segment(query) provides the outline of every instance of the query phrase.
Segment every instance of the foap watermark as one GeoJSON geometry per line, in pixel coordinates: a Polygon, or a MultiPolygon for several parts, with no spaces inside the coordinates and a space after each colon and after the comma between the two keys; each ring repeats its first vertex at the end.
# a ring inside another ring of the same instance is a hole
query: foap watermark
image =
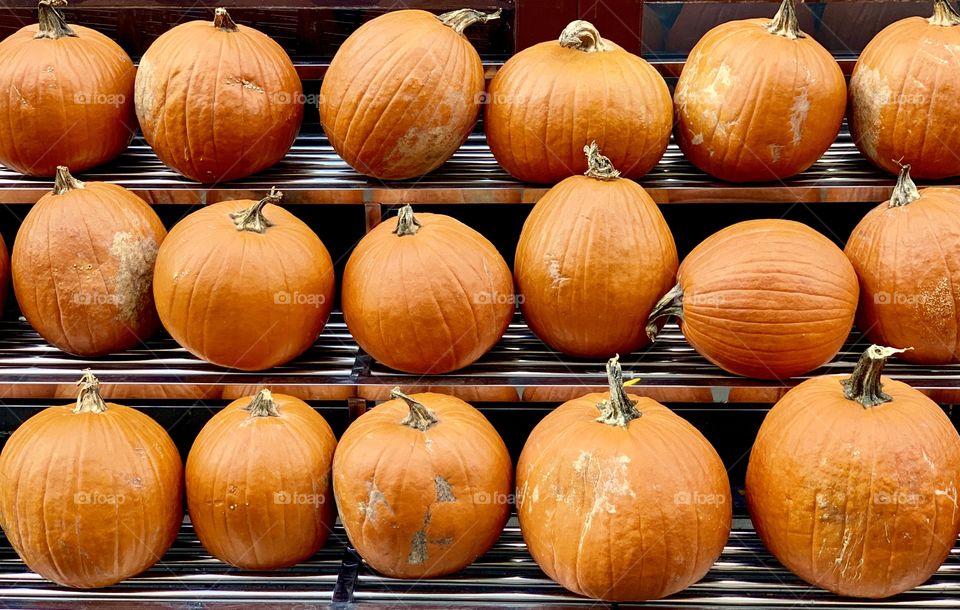
{"type": "Polygon", "coordinates": [[[515,504],[515,495],[511,493],[493,492],[480,491],[473,494],[473,503],[477,505],[508,505],[515,504]]]}
{"type": "Polygon", "coordinates": [[[124,494],[116,493],[108,493],[97,490],[90,490],[86,491],[80,491],[74,494],[74,503],[80,505],[120,505],[125,503],[126,499],[124,494]]]}
{"type": "Polygon", "coordinates": [[[297,291],[292,292],[284,291],[279,291],[274,293],[274,303],[280,305],[308,305],[318,308],[326,303],[326,295],[318,293],[304,293],[297,291]]]}
{"type": "Polygon", "coordinates": [[[873,503],[879,505],[916,506],[924,503],[924,495],[912,492],[898,491],[890,492],[880,491],[873,494],[873,503]]]}
{"type": "Polygon", "coordinates": [[[74,304],[83,305],[112,305],[114,306],[123,304],[125,299],[124,295],[116,294],[109,294],[93,292],[80,291],[73,294],[71,300],[74,304]]]}
{"type": "Polygon", "coordinates": [[[73,97],[74,104],[81,105],[108,106],[116,108],[125,105],[127,100],[126,95],[118,93],[113,94],[100,92],[92,93],[88,93],[78,92],[73,97]]]}
{"type": "Polygon", "coordinates": [[[493,292],[479,292],[474,294],[474,304],[501,304],[522,305],[524,302],[524,296],[521,294],[493,292]]]}
{"type": "Polygon", "coordinates": [[[911,293],[879,291],[874,294],[874,304],[879,305],[925,305],[932,299],[929,295],[921,293],[911,293]]]}
{"type": "Polygon", "coordinates": [[[674,494],[674,504],[679,505],[721,505],[727,502],[725,494],[706,493],[695,491],[680,491],[674,494]]]}
{"type": "Polygon", "coordinates": [[[304,493],[283,491],[273,492],[274,503],[282,505],[304,505],[319,506],[324,504],[326,501],[324,494],[310,493],[304,493]]]}
{"type": "Polygon", "coordinates": [[[718,307],[724,304],[725,299],[722,295],[713,293],[701,294],[692,293],[694,294],[683,294],[683,300],[684,304],[705,307],[718,307]]]}

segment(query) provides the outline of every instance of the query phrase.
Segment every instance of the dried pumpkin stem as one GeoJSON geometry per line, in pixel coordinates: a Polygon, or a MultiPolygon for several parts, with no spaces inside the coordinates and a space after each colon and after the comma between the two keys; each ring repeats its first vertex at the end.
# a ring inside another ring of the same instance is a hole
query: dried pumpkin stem
{"type": "Polygon", "coordinates": [[[59,8],[67,5],[67,0],[40,0],[38,4],[39,27],[37,34],[33,37],[36,39],[46,38],[55,40],[65,37],[76,37],[77,35],[68,25],[62,12],[59,8]]]}
{"type": "Polygon", "coordinates": [[[219,7],[215,9],[215,15],[213,25],[218,29],[225,32],[238,32],[239,30],[237,26],[230,16],[225,8],[219,7]]]}
{"type": "Polygon", "coordinates": [[[920,194],[918,189],[908,173],[911,167],[909,164],[903,164],[892,194],[890,200],[889,207],[898,207],[906,205],[920,198],[920,194]]]}
{"type": "Polygon", "coordinates": [[[646,334],[651,341],[655,340],[659,332],[660,328],[658,323],[660,319],[675,316],[682,320],[683,318],[683,291],[679,282],[659,300],[648,317],[646,328],[646,334]]]}
{"type": "Polygon", "coordinates": [[[108,409],[100,394],[100,385],[99,381],[92,373],[90,369],[84,369],[82,376],[77,384],[80,388],[73,413],[102,413],[108,409]]]}
{"type": "Polygon", "coordinates": [[[249,412],[251,417],[279,417],[279,412],[275,403],[272,398],[272,394],[269,389],[263,388],[244,409],[249,412]]]}
{"type": "Polygon", "coordinates": [[[411,206],[408,203],[399,210],[397,218],[397,224],[393,233],[399,236],[415,235],[422,225],[415,217],[411,206]]]}
{"type": "Polygon", "coordinates": [[[610,425],[625,427],[633,420],[642,416],[641,412],[637,410],[633,401],[627,394],[624,388],[622,370],[619,360],[619,356],[615,355],[606,365],[610,398],[597,403],[597,407],[601,414],[596,421],[610,425]]]}
{"type": "Polygon", "coordinates": [[[272,187],[270,193],[265,197],[246,210],[229,214],[238,231],[249,231],[263,234],[269,226],[273,226],[271,222],[264,216],[263,209],[267,203],[278,204],[282,199],[283,193],[276,190],[276,187],[272,187]]]}
{"type": "Polygon", "coordinates": [[[495,12],[487,14],[477,10],[466,8],[445,13],[438,16],[439,20],[459,34],[462,34],[466,28],[475,23],[485,23],[491,20],[499,19],[502,10],[498,8],[495,12]]]}
{"type": "Polygon", "coordinates": [[[844,395],[847,399],[857,401],[866,408],[870,408],[891,401],[891,397],[882,391],[881,375],[886,361],[890,356],[908,351],[913,348],[900,349],[871,345],[861,356],[850,377],[841,381],[844,395]]]}
{"type": "Polygon", "coordinates": [[[806,37],[800,29],[795,6],[795,0],[783,0],[778,11],[770,22],[766,25],[766,29],[771,33],[793,40],[806,37]]]}
{"type": "Polygon", "coordinates": [[[603,180],[615,180],[619,178],[620,172],[615,169],[610,159],[600,154],[599,148],[595,140],[583,148],[587,158],[588,167],[584,175],[593,178],[603,180]]]}
{"type": "Polygon", "coordinates": [[[426,407],[426,406],[400,391],[398,386],[391,391],[391,398],[396,399],[402,399],[407,405],[409,409],[409,415],[399,423],[421,431],[425,431],[434,425],[439,421],[435,414],[426,407]]]}
{"type": "Polygon", "coordinates": [[[559,37],[559,42],[562,47],[589,53],[598,52],[605,52],[611,49],[602,38],[596,28],[590,22],[583,20],[575,20],[566,26],[559,37]]]}
{"type": "Polygon", "coordinates": [[[85,183],[73,177],[66,166],[58,166],[55,177],[53,192],[54,195],[61,195],[70,191],[78,189],[84,189],[85,183]]]}
{"type": "Polygon", "coordinates": [[[948,27],[960,25],[960,13],[946,0],[934,0],[933,14],[928,20],[929,24],[935,26],[948,27]]]}

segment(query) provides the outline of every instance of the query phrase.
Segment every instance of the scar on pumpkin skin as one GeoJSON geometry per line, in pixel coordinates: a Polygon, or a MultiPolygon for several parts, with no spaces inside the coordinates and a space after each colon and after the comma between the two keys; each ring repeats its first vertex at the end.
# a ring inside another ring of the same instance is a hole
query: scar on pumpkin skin
{"type": "Polygon", "coordinates": [[[453,494],[452,487],[446,479],[440,475],[435,476],[436,500],[438,502],[455,502],[456,498],[453,494]]]}
{"type": "Polygon", "coordinates": [[[376,506],[378,502],[383,504],[392,514],[393,510],[387,501],[385,496],[376,486],[375,482],[371,480],[367,482],[369,493],[368,502],[360,502],[358,508],[364,515],[367,520],[374,520],[376,517],[376,506]]]}

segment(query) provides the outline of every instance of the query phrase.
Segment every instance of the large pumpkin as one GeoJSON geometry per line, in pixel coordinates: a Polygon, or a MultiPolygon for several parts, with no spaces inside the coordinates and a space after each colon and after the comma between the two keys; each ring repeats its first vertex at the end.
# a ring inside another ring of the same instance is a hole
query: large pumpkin
{"type": "Polygon", "coordinates": [[[214,21],[192,21],[179,25],[160,36],[143,55],[136,75],[136,111],[144,136],[162,162],[190,179],[205,183],[223,182],[251,175],[275,164],[285,156],[299,131],[303,112],[302,86],[293,64],[281,46],[258,30],[234,23],[224,8],[217,8],[214,21]]]}
{"type": "Polygon", "coordinates": [[[644,331],[646,318],[661,295],[674,284],[678,261],[673,237],[659,209],[643,188],[631,180],[618,178],[619,173],[594,144],[584,147],[589,165],[586,175],[569,177],[547,192],[534,207],[523,226],[516,252],[514,271],[524,317],[533,332],[551,347],[572,356],[607,358],[617,353],[629,353],[650,342],[644,331]]]}
{"type": "Polygon", "coordinates": [[[697,246],[684,260],[678,271],[678,284],[660,300],[651,316],[646,330],[655,337],[659,321],[670,315],[677,315],[685,338],[703,356],[724,370],[738,375],[764,379],[783,379],[810,371],[826,363],[835,355],[849,335],[855,316],[859,292],[856,275],[850,263],[839,248],[821,234],[801,223],[785,220],[753,220],[735,224],[716,233],[697,246]]]}
{"type": "Polygon", "coordinates": [[[906,591],[926,581],[946,559],[960,531],[960,513],[957,509],[957,491],[960,486],[960,438],[950,420],[934,402],[906,384],[881,376],[884,360],[898,350],[870,346],[850,377],[842,380],[837,376],[823,376],[807,380],[786,394],[766,416],[753,447],[747,471],[746,494],[751,517],[761,539],[778,560],[804,580],[844,596],[882,598],[906,591]]]}
{"type": "Polygon", "coordinates": [[[140,345],[157,327],[152,288],[153,271],[158,249],[167,234],[154,210],[137,196],[120,186],[102,182],[82,182],[72,177],[65,166],[58,169],[53,191],[43,197],[32,207],[20,226],[13,246],[12,267],[15,293],[23,315],[45,340],[62,350],[84,356],[102,355],[140,345]]]}
{"type": "Polygon", "coordinates": [[[186,492],[190,518],[200,542],[214,557],[243,569],[266,570],[293,565],[308,558],[321,548],[333,527],[335,516],[330,477],[336,439],[325,419],[302,400],[263,389],[255,395],[235,400],[213,417],[199,433],[190,451],[186,466],[186,492]]]}
{"type": "Polygon", "coordinates": [[[336,152],[358,172],[382,179],[397,180],[420,176],[440,166],[461,146],[475,124],[484,92],[484,71],[479,55],[462,33],[471,24],[498,18],[500,11],[487,15],[471,9],[461,9],[438,16],[421,10],[401,10],[389,12],[366,23],[347,38],[334,57],[324,77],[320,93],[320,117],[324,130],[336,152]]]}
{"type": "Polygon", "coordinates": [[[681,151],[697,167],[718,178],[735,182],[783,179],[808,169],[828,148],[838,135],[846,104],[846,88],[844,76],[835,59],[814,39],[799,30],[793,0],[784,0],[774,19],[752,19],[728,22],[707,32],[690,53],[677,84],[674,96],[677,123],[675,133],[681,151]]]}
{"type": "Polygon", "coordinates": [[[508,267],[494,246],[476,231],[446,215],[425,213],[415,216],[408,205],[401,208],[396,222],[382,222],[362,239],[351,254],[344,272],[342,302],[345,319],[350,332],[361,347],[377,360],[392,368],[411,373],[438,374],[468,366],[489,350],[504,333],[514,312],[513,280],[508,267]]]}
{"type": "Polygon", "coordinates": [[[285,363],[304,352],[315,340],[324,327],[332,306],[334,286],[334,273],[331,259],[322,242],[308,226],[286,210],[277,206],[283,194],[273,190],[260,201],[244,200],[218,202],[192,213],[174,227],[158,253],[154,283],[155,298],[160,319],[173,338],[191,353],[217,365],[244,370],[263,370],[285,363]]]}
{"type": "Polygon", "coordinates": [[[80,588],[107,587],[146,570],[160,559],[173,542],[182,522],[182,464],[174,443],[161,426],[140,411],[105,401],[99,396],[97,379],[87,370],[84,374],[75,404],[46,408],[23,423],[9,438],[0,455],[0,523],[11,545],[31,570],[61,585],[80,588]]]}
{"type": "Polygon", "coordinates": [[[731,529],[732,500],[725,466],[712,446],[692,425],[652,399],[627,396],[617,357],[608,362],[609,392],[588,394],[565,403],[546,416],[533,430],[523,448],[517,468],[517,508],[522,534],[534,559],[549,577],[575,593],[611,601],[657,599],[682,590],[701,579],[720,555],[731,529]]]}
{"type": "Polygon", "coordinates": [[[624,175],[631,178],[644,175],[659,161],[667,146],[673,121],[673,110],[669,91],[661,75],[643,59],[602,38],[592,24],[578,19],[569,24],[557,40],[541,43],[523,50],[508,60],[491,81],[484,122],[488,143],[498,162],[517,179],[531,182],[552,183],[587,170],[587,162],[578,150],[594,141],[624,175]]]}
{"type": "Polygon", "coordinates": [[[940,178],[960,175],[960,159],[956,152],[960,145],[960,131],[956,127],[960,119],[960,107],[956,104],[957,92],[960,88],[960,58],[956,53],[960,40],[960,14],[945,0],[934,0],[934,14],[929,19],[913,16],[897,21],[880,32],[861,52],[850,80],[850,129],[858,148],[873,163],[891,173],[898,172],[898,163],[910,164],[915,177],[940,178]]]}
{"type": "Polygon", "coordinates": [[[0,163],[20,173],[39,176],[52,176],[60,164],[77,171],[100,165],[117,157],[128,145],[137,128],[133,96],[136,71],[131,60],[121,47],[104,35],[87,27],[67,25],[60,8],[66,4],[66,0],[39,0],[39,24],[26,25],[0,43],[0,89],[8,94],[0,97],[0,163]]]}
{"type": "Polygon", "coordinates": [[[333,460],[334,492],[341,519],[350,540],[361,556],[375,569],[388,576],[400,578],[423,578],[452,573],[464,568],[489,549],[497,539],[507,519],[512,478],[511,461],[505,445],[491,424],[473,407],[459,399],[441,394],[425,393],[408,396],[395,389],[394,399],[383,403],[359,417],[343,435],[333,460]]]}

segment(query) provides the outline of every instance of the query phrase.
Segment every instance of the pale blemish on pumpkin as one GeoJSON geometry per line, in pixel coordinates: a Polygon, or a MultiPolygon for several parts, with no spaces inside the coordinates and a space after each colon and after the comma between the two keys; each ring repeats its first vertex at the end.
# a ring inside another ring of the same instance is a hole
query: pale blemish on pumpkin
{"type": "Polygon", "coordinates": [[[928,280],[921,285],[918,293],[913,303],[913,316],[920,322],[920,326],[925,329],[931,342],[940,343],[946,340],[952,340],[954,332],[952,326],[955,319],[955,306],[953,290],[950,280],[946,275],[932,280],[928,280]]]}
{"type": "Polygon", "coordinates": [[[858,68],[850,83],[851,96],[856,102],[852,107],[853,117],[859,131],[860,143],[868,157],[876,158],[881,115],[885,108],[893,100],[893,94],[889,85],[879,70],[871,68],[858,68]]]}
{"type": "Polygon", "coordinates": [[[425,514],[424,520],[421,529],[415,532],[411,540],[411,548],[408,557],[408,564],[413,565],[422,565],[426,560],[428,555],[426,531],[431,519],[431,513],[429,507],[425,514]]]}
{"type": "Polygon", "coordinates": [[[17,87],[14,86],[12,87],[16,94],[19,99],[20,104],[23,106],[30,106],[29,101],[25,98],[17,87]]]}
{"type": "Polygon", "coordinates": [[[704,137],[702,133],[696,133],[691,139],[691,144],[695,145],[699,145],[703,143],[704,139],[704,137]]]}
{"type": "Polygon", "coordinates": [[[245,89],[260,93],[264,93],[264,89],[251,81],[238,77],[228,78],[225,81],[228,86],[238,85],[245,89]]]}
{"type": "Polygon", "coordinates": [[[556,290],[560,288],[570,281],[570,278],[562,274],[560,262],[556,255],[555,255],[549,253],[544,256],[544,261],[547,265],[547,272],[551,280],[551,288],[556,290]]]}
{"type": "Polygon", "coordinates": [[[771,160],[776,163],[781,157],[783,146],[776,144],[770,144],[769,147],[771,160]]]}
{"type": "Polygon", "coordinates": [[[434,478],[436,494],[436,502],[455,502],[456,500],[451,486],[445,478],[439,475],[434,478]]]}
{"type": "Polygon", "coordinates": [[[953,483],[951,482],[948,487],[942,490],[934,490],[934,497],[944,497],[951,503],[952,507],[951,521],[955,520],[958,507],[958,495],[957,490],[953,483]]]}
{"type": "Polygon", "coordinates": [[[367,482],[368,491],[369,493],[367,502],[362,501],[358,503],[358,508],[360,512],[364,514],[366,520],[375,520],[377,515],[377,505],[381,504],[393,513],[393,509],[387,501],[384,495],[377,487],[373,480],[367,482]]]}
{"type": "Polygon", "coordinates": [[[631,461],[630,457],[625,455],[609,457],[605,459],[594,459],[590,453],[581,451],[580,455],[574,464],[575,471],[584,475],[584,483],[593,487],[594,499],[592,506],[584,520],[580,535],[578,552],[582,554],[586,540],[590,531],[594,517],[601,512],[616,514],[617,510],[615,500],[625,496],[635,499],[636,494],[629,485],[627,468],[631,461]],[[583,473],[585,469],[589,469],[587,473],[583,473]]]}
{"type": "Polygon", "coordinates": [[[115,281],[115,302],[117,309],[117,319],[131,325],[137,324],[142,318],[143,311],[148,305],[152,289],[153,271],[159,245],[154,239],[135,236],[128,232],[121,231],[114,234],[109,254],[118,259],[115,281]]]}
{"type": "Polygon", "coordinates": [[[809,95],[806,89],[802,89],[795,99],[791,108],[790,121],[792,136],[792,145],[799,145],[802,139],[802,133],[803,127],[809,113],[810,107],[809,95]]]}

